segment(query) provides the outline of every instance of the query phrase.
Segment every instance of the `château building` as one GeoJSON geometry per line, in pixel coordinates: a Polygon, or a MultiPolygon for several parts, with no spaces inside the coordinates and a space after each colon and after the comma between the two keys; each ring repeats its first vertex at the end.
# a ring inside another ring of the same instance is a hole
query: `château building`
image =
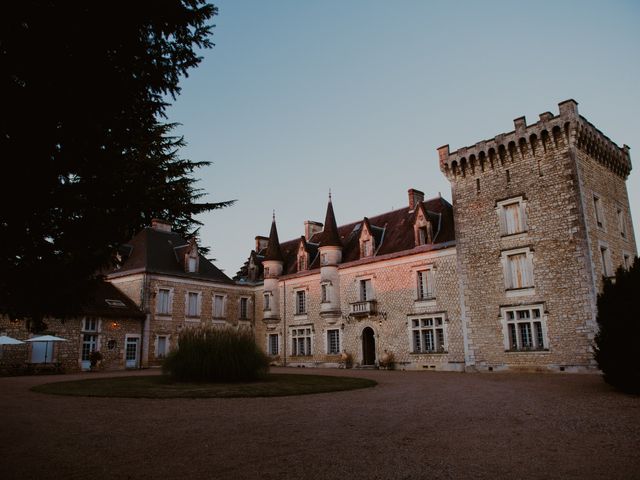
{"type": "Polygon", "coordinates": [[[238,284],[252,287],[256,297],[256,338],[276,364],[307,366],[338,366],[349,356],[355,366],[377,365],[392,359],[396,367],[411,369],[478,370],[533,369],[572,371],[594,368],[591,346],[596,332],[596,299],[604,277],[612,276],[618,267],[629,267],[637,253],[626,186],[631,167],[628,146],[619,147],[578,113],[575,100],[559,103],[559,115],[545,112],[534,125],[527,125],[524,116],[514,120],[515,130],[452,152],[448,145],[438,148],[440,168],[451,184],[452,204],[439,197],[425,200],[422,192],[410,188],[406,207],[338,227],[330,198],[324,224],[307,220],[302,237],[280,243],[274,217],[269,237],[256,237],[256,247],[236,277],[238,284]]]}

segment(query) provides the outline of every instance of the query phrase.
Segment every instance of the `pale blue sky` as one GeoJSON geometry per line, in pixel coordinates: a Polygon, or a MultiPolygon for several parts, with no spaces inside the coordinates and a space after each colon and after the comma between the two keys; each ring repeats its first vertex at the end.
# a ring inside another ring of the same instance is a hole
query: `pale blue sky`
{"type": "Polygon", "coordinates": [[[253,248],[255,235],[268,235],[272,212],[275,208],[281,241],[301,236],[305,219],[324,221],[328,189],[332,190],[337,221],[342,224],[404,206],[410,186],[424,191],[427,197],[442,195],[450,201],[450,185],[439,170],[436,148],[447,143],[453,150],[513,129],[513,119],[524,114],[532,124],[544,110],[557,114],[557,103],[570,97],[579,102],[579,112],[619,145],[628,144],[635,167],[627,183],[637,236],[640,211],[640,2],[636,1],[467,1],[375,1],[371,0],[299,1],[219,0],[213,49],[203,52],[204,61],[182,84],[183,92],[169,112],[169,120],[184,124],[178,130],[189,144],[182,152],[186,158],[213,161],[213,165],[195,172],[210,201],[238,199],[236,206],[202,215],[202,243],[211,247],[218,266],[232,277],[253,248]]]}

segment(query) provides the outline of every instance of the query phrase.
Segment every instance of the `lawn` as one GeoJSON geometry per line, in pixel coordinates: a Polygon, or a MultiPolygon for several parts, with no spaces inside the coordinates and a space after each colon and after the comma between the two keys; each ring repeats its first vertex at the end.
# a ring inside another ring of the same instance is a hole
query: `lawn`
{"type": "Polygon", "coordinates": [[[193,383],[175,382],[163,376],[138,376],[92,379],[51,383],[36,386],[31,389],[36,392],[59,395],[103,397],[148,398],[160,399],[175,398],[223,398],[246,397],[267,397],[312,394],[374,387],[378,383],[370,379],[313,375],[283,374],[268,374],[265,380],[245,383],[193,383]]]}

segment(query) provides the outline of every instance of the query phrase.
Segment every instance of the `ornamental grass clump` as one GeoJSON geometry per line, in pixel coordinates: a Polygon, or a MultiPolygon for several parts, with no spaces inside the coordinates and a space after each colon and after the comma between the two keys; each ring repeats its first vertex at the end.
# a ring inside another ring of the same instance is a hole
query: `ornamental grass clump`
{"type": "Polygon", "coordinates": [[[179,337],[179,347],[168,355],[163,364],[163,370],[165,374],[178,381],[235,382],[257,380],[263,378],[268,371],[268,358],[257,345],[253,334],[249,331],[240,331],[231,328],[197,327],[183,330],[179,337]]]}

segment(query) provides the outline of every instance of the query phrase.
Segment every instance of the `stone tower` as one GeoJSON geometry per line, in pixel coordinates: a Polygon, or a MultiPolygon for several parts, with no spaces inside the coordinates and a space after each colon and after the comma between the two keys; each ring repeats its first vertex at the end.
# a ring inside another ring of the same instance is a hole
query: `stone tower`
{"type": "Polygon", "coordinates": [[[627,266],[637,254],[625,181],[631,170],[628,146],[619,147],[580,115],[574,99],[559,103],[559,116],[544,112],[537,123],[528,126],[524,117],[514,119],[515,130],[450,153],[448,145],[438,148],[440,167],[451,183],[454,213],[466,367],[488,369],[544,367],[562,371],[593,367],[591,346],[596,330],[596,300],[603,276],[612,276],[617,266],[627,266]]]}
{"type": "Polygon", "coordinates": [[[320,306],[321,316],[339,319],[341,315],[340,282],[338,266],[342,261],[342,253],[343,247],[342,242],[338,233],[338,229],[330,195],[327,208],[323,231],[321,235],[319,243],[320,266],[321,302],[320,306]]]}
{"type": "Polygon", "coordinates": [[[280,305],[279,284],[279,278],[283,272],[284,259],[282,254],[276,226],[275,215],[274,213],[266,253],[263,261],[264,271],[263,311],[263,320],[267,322],[272,321],[279,322],[280,314],[279,309],[280,305]]]}

